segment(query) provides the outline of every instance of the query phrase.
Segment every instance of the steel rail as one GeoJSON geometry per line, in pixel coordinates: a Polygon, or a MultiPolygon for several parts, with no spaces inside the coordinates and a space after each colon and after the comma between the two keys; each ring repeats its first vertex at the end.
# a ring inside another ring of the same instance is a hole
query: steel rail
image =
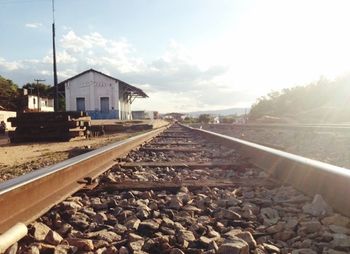
{"type": "Polygon", "coordinates": [[[207,139],[222,143],[229,147],[237,149],[240,154],[248,159],[251,163],[265,171],[269,176],[278,180],[283,184],[289,184],[293,186],[297,189],[311,196],[317,194],[321,194],[326,201],[337,211],[347,216],[350,216],[350,203],[349,199],[350,193],[350,169],[340,167],[307,158],[297,155],[275,149],[225,135],[201,129],[184,126],[195,132],[200,134],[207,139]]]}
{"type": "Polygon", "coordinates": [[[208,126],[209,128],[214,127],[229,127],[233,129],[239,129],[243,130],[250,129],[285,129],[289,130],[308,131],[332,132],[341,132],[350,133],[350,125],[348,124],[318,124],[320,125],[314,124],[206,124],[203,126],[208,126]]]}
{"type": "Polygon", "coordinates": [[[165,130],[166,126],[158,129],[124,140],[115,143],[75,157],[54,165],[40,169],[14,179],[0,183],[0,233],[2,233],[18,222],[29,223],[39,217],[50,209],[54,205],[62,201],[68,196],[79,190],[87,184],[86,178],[93,179],[117,163],[116,158],[124,156],[132,149],[151,139],[165,130]]]}

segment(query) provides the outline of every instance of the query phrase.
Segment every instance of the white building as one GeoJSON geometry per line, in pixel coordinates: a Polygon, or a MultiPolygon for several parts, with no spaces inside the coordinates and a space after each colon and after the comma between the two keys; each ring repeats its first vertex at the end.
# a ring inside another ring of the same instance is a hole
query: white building
{"type": "Polygon", "coordinates": [[[132,119],[131,110],[131,105],[135,98],[139,97],[144,98],[148,97],[142,90],[110,76],[92,69],[90,69],[79,74],[60,83],[60,86],[64,85],[65,91],[65,95],[66,111],[85,111],[94,119],[113,119],[130,120],[132,119]]]}
{"type": "Polygon", "coordinates": [[[27,110],[32,111],[52,112],[54,111],[54,100],[50,98],[44,97],[39,97],[35,95],[27,95],[27,110]]]}

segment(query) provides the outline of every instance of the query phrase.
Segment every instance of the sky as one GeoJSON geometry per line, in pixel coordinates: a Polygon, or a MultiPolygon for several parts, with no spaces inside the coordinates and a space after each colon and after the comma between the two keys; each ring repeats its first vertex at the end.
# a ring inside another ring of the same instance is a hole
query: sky
{"type": "MultiPolygon", "coordinates": [[[[235,107],[249,107],[260,97],[272,91],[315,82],[321,78],[334,79],[350,72],[350,35],[349,31],[350,17],[350,1],[295,0],[144,0],[55,0],[55,17],[58,78],[59,82],[88,69],[92,68],[141,88],[149,95],[149,99],[139,99],[134,102],[133,109],[157,110],[161,112],[184,112],[235,107]]],[[[0,75],[12,80],[20,86],[35,79],[45,79],[47,84],[53,85],[52,62],[52,46],[51,29],[53,17],[51,0],[0,0],[0,75]]]]}

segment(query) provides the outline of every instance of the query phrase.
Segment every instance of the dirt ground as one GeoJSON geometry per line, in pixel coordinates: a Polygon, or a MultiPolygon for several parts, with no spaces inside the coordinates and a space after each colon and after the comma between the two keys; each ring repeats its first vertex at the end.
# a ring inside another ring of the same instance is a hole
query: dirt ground
{"type": "MultiPolygon", "coordinates": [[[[1,136],[0,139],[0,182],[22,175],[34,170],[47,166],[55,164],[59,162],[90,151],[105,145],[140,134],[142,132],[124,132],[122,133],[118,133],[87,139],[74,140],[69,142],[46,142],[34,143],[10,144],[7,137],[1,136]]],[[[156,121],[153,124],[155,129],[167,124],[163,121],[156,121]]]]}

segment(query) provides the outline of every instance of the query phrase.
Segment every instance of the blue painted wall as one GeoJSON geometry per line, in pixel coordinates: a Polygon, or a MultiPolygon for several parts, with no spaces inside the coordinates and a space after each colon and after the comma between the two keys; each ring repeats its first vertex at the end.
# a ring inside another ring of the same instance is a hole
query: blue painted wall
{"type": "Polygon", "coordinates": [[[117,110],[110,110],[109,112],[93,111],[86,111],[86,112],[91,118],[92,119],[119,119],[119,111],[117,110]]]}

